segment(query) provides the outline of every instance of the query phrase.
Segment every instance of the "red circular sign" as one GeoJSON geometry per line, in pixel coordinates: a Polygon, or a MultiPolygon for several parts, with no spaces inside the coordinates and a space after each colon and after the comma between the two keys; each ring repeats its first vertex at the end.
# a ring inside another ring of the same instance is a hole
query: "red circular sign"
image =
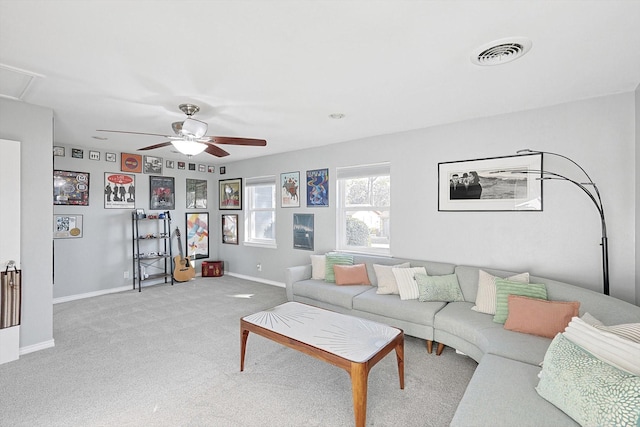
{"type": "Polygon", "coordinates": [[[132,157],[129,157],[125,159],[125,166],[131,169],[136,169],[138,166],[138,160],[132,157]]]}
{"type": "Polygon", "coordinates": [[[108,181],[117,184],[128,184],[133,182],[133,178],[131,176],[119,174],[115,174],[117,175],[112,175],[108,176],[108,181]]]}

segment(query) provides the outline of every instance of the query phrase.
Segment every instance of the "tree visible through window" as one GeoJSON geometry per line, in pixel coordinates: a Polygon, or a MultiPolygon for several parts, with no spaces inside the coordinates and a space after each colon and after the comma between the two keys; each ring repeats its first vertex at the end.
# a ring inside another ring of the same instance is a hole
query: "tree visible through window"
{"type": "Polygon", "coordinates": [[[275,177],[271,176],[270,177],[250,178],[246,180],[246,201],[247,210],[245,218],[245,242],[272,246],[276,246],[275,233],[275,212],[276,204],[275,177]]]}
{"type": "Polygon", "coordinates": [[[341,168],[337,169],[338,185],[338,214],[337,231],[338,249],[372,253],[390,253],[390,166],[387,162],[382,164],[341,168]]]}

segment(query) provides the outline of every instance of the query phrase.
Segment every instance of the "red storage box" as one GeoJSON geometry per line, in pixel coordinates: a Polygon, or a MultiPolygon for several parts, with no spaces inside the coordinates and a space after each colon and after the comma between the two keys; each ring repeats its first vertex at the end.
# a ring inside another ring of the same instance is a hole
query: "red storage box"
{"type": "Polygon", "coordinates": [[[202,277],[218,277],[223,276],[224,272],[224,265],[223,261],[202,261],[202,277]]]}

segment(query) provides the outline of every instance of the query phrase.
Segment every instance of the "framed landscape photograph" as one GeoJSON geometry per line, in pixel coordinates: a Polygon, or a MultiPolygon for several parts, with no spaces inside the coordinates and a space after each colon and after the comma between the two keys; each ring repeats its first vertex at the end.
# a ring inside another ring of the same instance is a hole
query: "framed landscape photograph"
{"type": "Polygon", "coordinates": [[[186,209],[207,209],[207,181],[205,180],[192,179],[186,178],[186,209]]]}
{"type": "Polygon", "coordinates": [[[219,180],[219,210],[242,210],[242,178],[235,178],[237,179],[219,180]]]}
{"type": "Polygon", "coordinates": [[[286,173],[281,173],[281,207],[299,207],[300,205],[299,195],[300,179],[300,172],[290,172],[286,173]]]}
{"type": "Polygon", "coordinates": [[[227,244],[238,244],[238,214],[222,214],[222,243],[227,244]]]}
{"type": "Polygon", "coordinates": [[[329,206],[329,172],[328,167],[324,169],[310,170],[306,172],[306,182],[307,192],[306,190],[307,207],[324,207],[329,206]]]}
{"type": "Polygon", "coordinates": [[[438,163],[438,211],[542,211],[543,207],[541,171],[542,171],[542,153],[448,162],[438,163]]]}
{"type": "Polygon", "coordinates": [[[193,212],[185,214],[186,222],[186,256],[192,259],[200,259],[209,257],[209,227],[208,212],[193,212]]]}
{"type": "Polygon", "coordinates": [[[150,210],[171,210],[175,209],[175,182],[173,177],[155,176],[150,176],[150,202],[149,206],[150,210]]]}
{"type": "Polygon", "coordinates": [[[294,214],[293,219],[293,243],[294,249],[314,250],[314,214],[294,214]]]}
{"type": "Polygon", "coordinates": [[[135,175],[131,174],[113,173],[105,173],[104,202],[104,209],[131,209],[135,208],[135,175]]]}
{"type": "Polygon", "coordinates": [[[53,172],[53,205],[66,205],[89,206],[89,179],[90,173],[82,172],[55,170],[53,172]]]}

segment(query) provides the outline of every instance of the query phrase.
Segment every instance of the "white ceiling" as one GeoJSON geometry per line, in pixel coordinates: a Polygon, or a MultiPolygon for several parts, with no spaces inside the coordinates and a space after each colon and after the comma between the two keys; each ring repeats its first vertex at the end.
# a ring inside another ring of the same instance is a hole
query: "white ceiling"
{"type": "MultiPolygon", "coordinates": [[[[316,1],[306,0],[238,1],[58,1],[0,0],[0,64],[38,74],[21,100],[55,110],[55,143],[100,148],[106,151],[129,151],[164,141],[161,137],[97,134],[96,128],[171,134],[171,123],[185,118],[176,106],[186,102],[198,104],[202,110],[194,117],[209,123],[209,135],[263,138],[269,142],[266,148],[224,146],[231,154],[224,162],[448,123],[461,120],[541,107],[575,100],[634,90],[640,82],[640,1],[316,1]],[[526,36],[534,43],[530,53],[511,63],[482,68],[471,63],[470,56],[476,48],[491,41],[512,36],[526,36]],[[331,113],[346,114],[340,121],[328,118],[331,113]],[[93,135],[108,136],[106,142],[93,139],[93,135]]],[[[157,155],[180,158],[165,148],[154,151],[157,155]]],[[[203,161],[223,162],[203,153],[196,157],[203,161]]]]}

